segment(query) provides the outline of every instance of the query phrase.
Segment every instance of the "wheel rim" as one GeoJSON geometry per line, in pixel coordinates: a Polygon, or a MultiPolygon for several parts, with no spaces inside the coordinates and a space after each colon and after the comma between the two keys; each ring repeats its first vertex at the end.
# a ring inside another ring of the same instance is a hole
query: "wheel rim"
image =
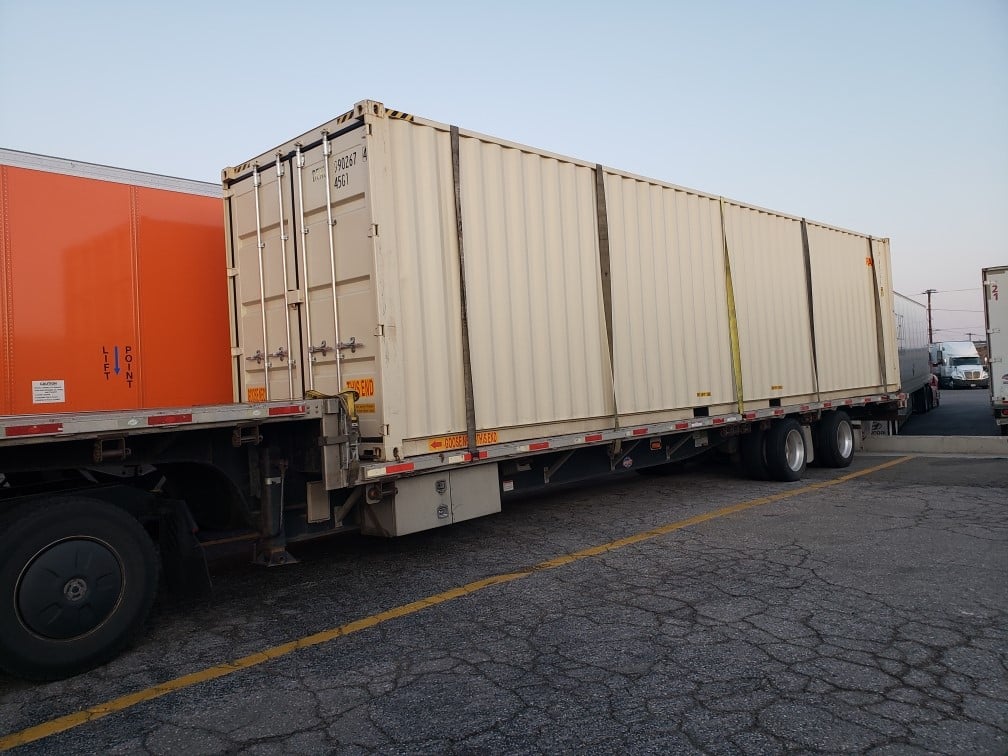
{"type": "Polygon", "coordinates": [[[88,633],[100,625],[114,612],[120,601],[124,584],[122,567],[115,551],[105,542],[90,539],[74,538],[52,543],[39,551],[26,567],[19,579],[16,596],[18,615],[25,627],[40,636],[60,640],[71,639],[88,633]]]}
{"type": "Polygon", "coordinates": [[[849,422],[843,421],[838,424],[836,435],[836,448],[841,459],[845,459],[849,457],[853,450],[853,433],[852,428],[849,422]]]}
{"type": "Polygon", "coordinates": [[[802,434],[799,430],[792,429],[787,434],[785,441],[785,456],[788,467],[793,471],[797,471],[801,469],[804,461],[804,440],[802,434]]]}

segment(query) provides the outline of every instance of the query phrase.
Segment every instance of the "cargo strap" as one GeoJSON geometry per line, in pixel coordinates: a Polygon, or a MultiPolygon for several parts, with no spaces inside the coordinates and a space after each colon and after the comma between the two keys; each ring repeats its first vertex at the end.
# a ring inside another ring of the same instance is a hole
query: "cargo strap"
{"type": "Polygon", "coordinates": [[[465,401],[467,448],[470,454],[474,455],[478,454],[472,367],[467,308],[463,228],[463,220],[461,204],[460,171],[460,139],[459,126],[450,126],[450,134],[453,180],[460,283],[462,355],[465,401]]]}
{"type": "Polygon", "coordinates": [[[720,215],[723,245],[729,332],[732,361],[732,366],[738,410],[740,413],[744,412],[743,381],[737,318],[731,271],[729,249],[727,238],[724,198],[719,198],[720,215]]]}
{"type": "Polygon", "coordinates": [[[620,428],[619,413],[616,398],[613,325],[612,306],[611,264],[604,176],[604,169],[600,164],[596,164],[595,173],[596,203],[600,269],[603,304],[606,328],[613,396],[613,418],[614,428],[620,428]]]}
{"type": "Polygon", "coordinates": [[[811,254],[807,223],[806,218],[801,219],[801,231],[806,283],[806,291],[811,343],[813,370],[814,389],[818,400],[820,390],[819,385],[818,352],[815,328],[814,301],[812,283],[811,254]]]}

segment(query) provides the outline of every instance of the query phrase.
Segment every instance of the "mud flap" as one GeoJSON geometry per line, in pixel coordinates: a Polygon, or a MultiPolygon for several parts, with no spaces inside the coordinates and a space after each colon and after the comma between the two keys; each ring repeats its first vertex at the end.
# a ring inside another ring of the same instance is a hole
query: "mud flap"
{"type": "Polygon", "coordinates": [[[195,534],[198,528],[185,503],[180,500],[162,500],[160,511],[159,544],[162,567],[168,589],[174,593],[192,596],[208,596],[212,591],[212,583],[207,565],[205,553],[195,534]]]}

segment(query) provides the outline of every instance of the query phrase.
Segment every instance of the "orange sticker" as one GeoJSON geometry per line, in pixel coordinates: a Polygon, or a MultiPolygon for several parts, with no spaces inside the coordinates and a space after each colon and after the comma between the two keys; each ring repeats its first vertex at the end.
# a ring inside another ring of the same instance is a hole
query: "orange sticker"
{"type": "MultiPolygon", "coordinates": [[[[428,444],[430,451],[445,451],[463,448],[467,446],[468,440],[466,434],[456,434],[454,435],[441,437],[429,440],[428,444]]],[[[498,443],[498,434],[495,430],[490,432],[477,432],[476,437],[477,445],[485,445],[498,443]]]]}
{"type": "Polygon", "coordinates": [[[374,382],[373,378],[365,378],[361,379],[349,379],[345,382],[348,389],[355,390],[361,398],[374,396],[375,392],[374,382]]]}
{"type": "Polygon", "coordinates": [[[265,387],[247,387],[247,402],[266,402],[266,391],[265,387]]]}

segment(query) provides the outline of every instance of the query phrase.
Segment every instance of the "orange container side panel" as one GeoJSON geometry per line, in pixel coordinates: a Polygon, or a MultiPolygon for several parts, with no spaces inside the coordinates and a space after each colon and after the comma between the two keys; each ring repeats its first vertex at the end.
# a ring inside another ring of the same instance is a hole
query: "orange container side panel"
{"type": "Polygon", "coordinates": [[[9,271],[10,257],[8,248],[7,203],[7,167],[0,165],[0,415],[8,415],[12,413],[11,404],[11,379],[9,371],[12,358],[12,350],[11,315],[9,309],[9,271]]]}
{"type": "Polygon", "coordinates": [[[230,330],[222,199],[144,188],[137,188],[137,247],[142,253],[138,259],[140,349],[143,354],[141,403],[146,407],[231,403],[233,397],[230,330]]]}
{"type": "Polygon", "coordinates": [[[128,409],[229,402],[231,377],[222,207],[220,199],[39,170],[4,165],[4,282],[7,302],[2,314],[5,395],[10,398],[2,413],[20,415],[128,409]]]}

